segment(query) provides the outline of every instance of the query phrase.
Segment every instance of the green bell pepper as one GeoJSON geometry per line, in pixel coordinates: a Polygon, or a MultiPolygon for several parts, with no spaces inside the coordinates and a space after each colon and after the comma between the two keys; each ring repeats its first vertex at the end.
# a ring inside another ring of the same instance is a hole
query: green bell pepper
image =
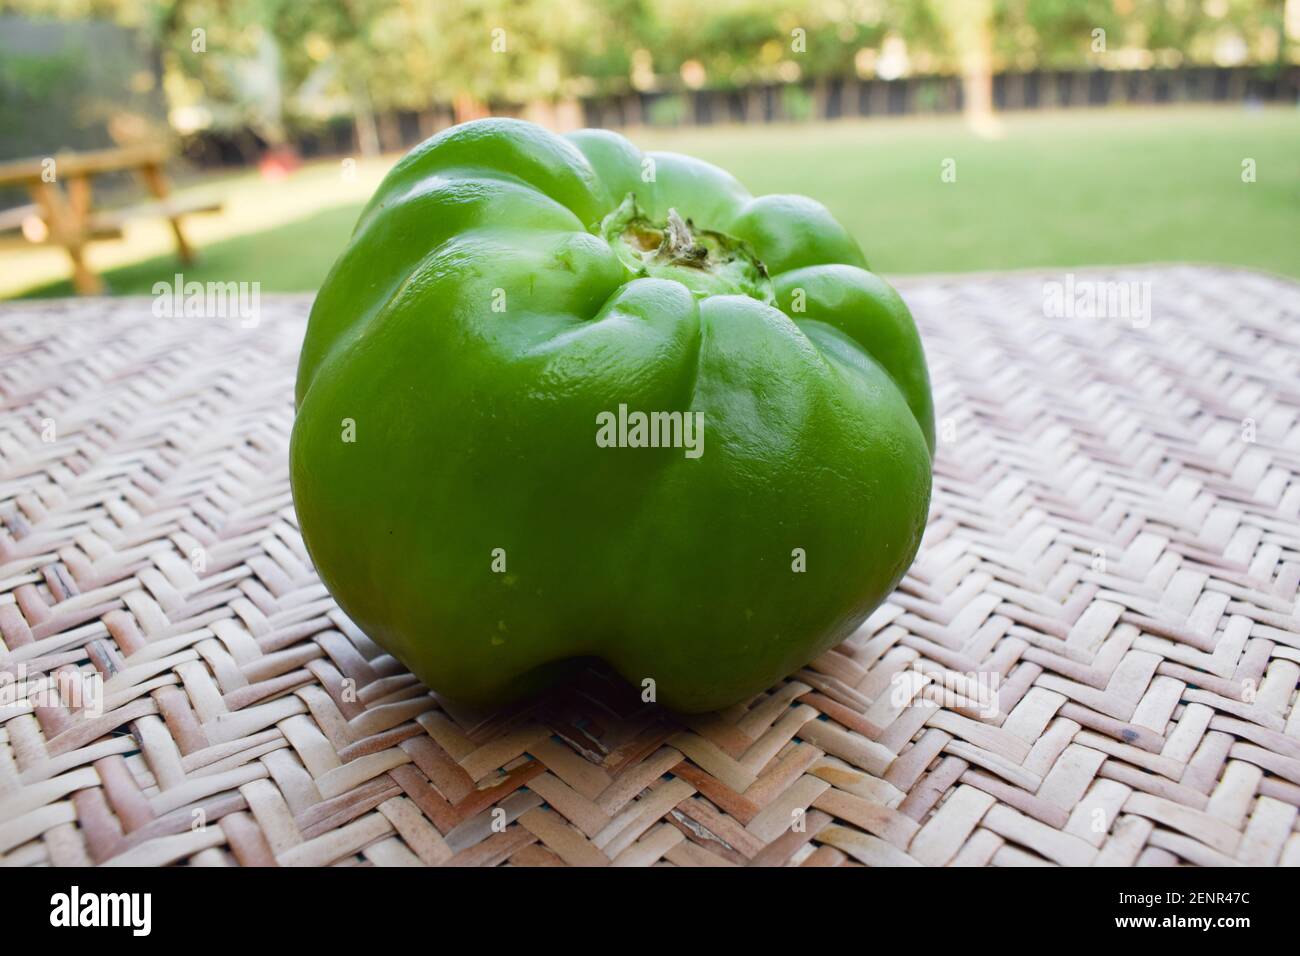
{"type": "Polygon", "coordinates": [[[848,636],[897,584],[915,555],[927,519],[934,441],[932,398],[920,339],[904,301],[868,267],[857,244],[820,203],[793,194],[752,197],[729,173],[683,154],[647,153],[610,131],[586,130],[561,137],[524,121],[488,119],[451,128],[414,149],[393,168],[367,206],[314,303],[300,358],[291,449],[292,492],[305,542],[325,584],[352,621],[435,690],[455,700],[489,705],[532,693],[586,658],[601,658],[659,702],[686,713],[724,707],[756,694],[848,636]]]}

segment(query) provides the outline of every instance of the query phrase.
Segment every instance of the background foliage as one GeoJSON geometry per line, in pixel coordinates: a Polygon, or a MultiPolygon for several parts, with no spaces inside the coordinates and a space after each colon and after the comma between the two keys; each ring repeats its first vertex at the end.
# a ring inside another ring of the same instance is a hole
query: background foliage
{"type": "MultiPolygon", "coordinates": [[[[133,29],[157,50],[172,121],[182,128],[251,129],[270,144],[338,115],[355,115],[363,132],[378,111],[425,111],[450,104],[459,120],[481,114],[489,107],[640,89],[732,88],[857,74],[956,73],[969,68],[971,52],[986,52],[992,70],[1082,67],[1132,67],[1251,63],[1267,68],[1300,61],[1297,38],[1286,33],[1286,0],[710,0],[307,0],[0,0],[0,9],[36,18],[109,20],[133,29]],[[1104,30],[1104,49],[1097,50],[1095,30],[1104,30]]],[[[5,57],[5,83],[30,93],[53,81],[5,57]]]]}

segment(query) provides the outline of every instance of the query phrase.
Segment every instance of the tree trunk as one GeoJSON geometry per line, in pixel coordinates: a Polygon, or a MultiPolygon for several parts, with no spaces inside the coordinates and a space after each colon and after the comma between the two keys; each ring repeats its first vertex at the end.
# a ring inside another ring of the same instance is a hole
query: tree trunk
{"type": "Polygon", "coordinates": [[[830,98],[830,85],[827,79],[819,76],[813,83],[813,106],[811,120],[824,120],[829,119],[828,113],[830,98]]]}
{"type": "Polygon", "coordinates": [[[977,130],[988,127],[994,123],[991,36],[985,34],[986,45],[970,50],[964,58],[962,79],[964,99],[964,114],[968,123],[977,130]]]}
{"type": "Polygon", "coordinates": [[[967,122],[974,131],[983,136],[997,136],[1001,128],[993,109],[993,13],[991,0],[965,0],[946,5],[942,8],[949,19],[949,24],[961,61],[964,113],[967,122]]]}
{"type": "Polygon", "coordinates": [[[370,98],[364,89],[356,89],[353,94],[354,108],[354,121],[358,150],[363,157],[377,157],[381,152],[377,126],[370,98]]]}
{"type": "Polygon", "coordinates": [[[431,137],[441,128],[440,117],[437,110],[431,107],[421,111],[419,115],[419,128],[421,139],[427,139],[431,137]]]}
{"type": "Polygon", "coordinates": [[[403,146],[400,124],[397,114],[391,111],[386,111],[378,117],[378,130],[380,146],[383,151],[393,151],[400,150],[403,146]]]}
{"type": "Polygon", "coordinates": [[[634,92],[627,95],[624,102],[623,123],[628,127],[639,127],[643,122],[642,107],[642,101],[639,93],[634,92]]]}
{"type": "Polygon", "coordinates": [[[877,79],[871,82],[869,114],[883,116],[889,112],[889,81],[877,79]]]}
{"type": "Polygon", "coordinates": [[[854,77],[848,77],[843,84],[841,94],[841,118],[859,118],[861,114],[861,83],[854,77]]]}
{"type": "Polygon", "coordinates": [[[453,99],[453,113],[455,123],[461,123],[490,116],[489,107],[470,93],[459,93],[453,99]]]}

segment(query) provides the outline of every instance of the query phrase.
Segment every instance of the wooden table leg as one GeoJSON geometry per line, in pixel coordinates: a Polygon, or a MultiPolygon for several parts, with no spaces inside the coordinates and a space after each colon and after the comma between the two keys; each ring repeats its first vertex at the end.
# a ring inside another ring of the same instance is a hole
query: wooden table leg
{"type": "MultiPolygon", "coordinates": [[[[140,169],[140,173],[149,191],[156,199],[163,200],[169,195],[169,185],[162,166],[154,164],[145,164],[140,169]]],[[[185,238],[179,216],[168,217],[176,239],[178,254],[181,260],[187,263],[193,262],[195,258],[194,251],[185,238]]]]}
{"type": "Polygon", "coordinates": [[[82,177],[70,179],[69,186],[73,201],[70,205],[57,185],[40,180],[30,183],[30,192],[42,210],[54,239],[65,248],[72,263],[74,288],[81,295],[94,295],[104,292],[103,280],[85,263],[86,225],[89,216],[90,193],[89,181],[82,177]]]}
{"type": "Polygon", "coordinates": [[[89,238],[89,221],[92,202],[92,186],[89,177],[76,176],[66,179],[66,185],[70,223],[70,228],[86,242],[89,238]]]}

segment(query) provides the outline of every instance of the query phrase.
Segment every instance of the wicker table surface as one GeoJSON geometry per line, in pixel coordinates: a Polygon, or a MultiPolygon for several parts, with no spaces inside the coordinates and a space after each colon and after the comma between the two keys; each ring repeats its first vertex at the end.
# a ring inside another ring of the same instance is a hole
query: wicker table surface
{"type": "Polygon", "coordinates": [[[295,524],[286,472],[293,372],[309,298],[263,296],[261,322],[154,318],[147,298],[18,303],[0,311],[0,670],[31,697],[0,708],[0,862],[11,864],[889,865],[1300,864],[1300,605],[1300,285],[1253,273],[1188,266],[1078,272],[1074,279],[1150,282],[1152,320],[1045,318],[1045,284],[1065,276],[1029,273],[900,281],[925,335],[941,424],[933,512],[921,554],[903,585],[849,641],[746,705],[698,719],[677,719],[600,672],[508,713],[468,713],[435,698],[343,617],[312,571],[295,524]],[[103,674],[102,697],[63,706],[33,680],[103,674]]]}

